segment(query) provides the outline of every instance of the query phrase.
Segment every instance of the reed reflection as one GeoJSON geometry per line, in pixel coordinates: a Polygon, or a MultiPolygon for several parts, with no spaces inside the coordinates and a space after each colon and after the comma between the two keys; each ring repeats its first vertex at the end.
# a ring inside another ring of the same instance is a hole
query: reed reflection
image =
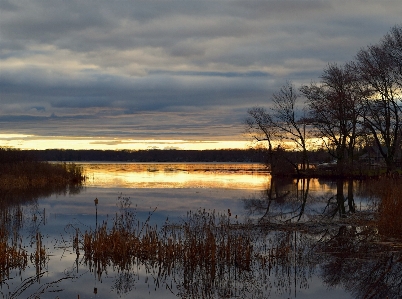
{"type": "Polygon", "coordinates": [[[52,292],[58,289],[59,282],[66,279],[72,279],[73,276],[66,275],[54,281],[42,281],[40,280],[48,274],[49,252],[49,248],[47,243],[44,239],[44,235],[43,231],[46,224],[46,211],[39,208],[38,199],[50,196],[55,193],[60,194],[76,194],[81,191],[83,185],[74,183],[42,186],[40,189],[32,187],[23,189],[15,189],[0,193],[0,294],[7,299],[24,297],[29,298],[38,298],[46,292],[52,292]],[[16,282],[15,278],[19,278],[19,283],[16,282]]]}
{"type": "Polygon", "coordinates": [[[189,212],[184,222],[179,224],[167,224],[159,230],[148,223],[139,224],[132,213],[127,211],[117,217],[109,229],[105,222],[97,232],[86,232],[83,236],[83,247],[85,263],[100,281],[111,265],[119,274],[114,285],[118,293],[128,292],[139,277],[139,268],[145,269],[147,283],[153,282],[155,288],[164,287],[180,298],[229,298],[242,297],[266,298],[272,291],[283,294],[290,294],[298,288],[308,288],[308,279],[314,271],[314,265],[308,255],[307,245],[310,241],[306,235],[291,231],[278,232],[239,222],[230,212],[223,214],[203,210],[195,213],[189,212]]]}
{"type": "MultiPolygon", "coordinates": [[[[151,224],[152,212],[144,223],[139,222],[129,198],[119,197],[120,212],[108,223],[104,222],[95,230],[80,231],[77,227],[70,225],[72,252],[76,254],[75,265],[76,275],[69,271],[60,279],[71,279],[78,277],[89,269],[94,275],[97,296],[104,297],[96,286],[97,280],[100,284],[105,276],[115,275],[112,289],[119,297],[128,294],[145,281],[149,290],[163,289],[179,298],[268,298],[278,296],[297,297],[300,292],[311,287],[313,277],[319,275],[328,287],[340,286],[349,292],[353,298],[399,298],[401,294],[402,250],[400,243],[384,242],[373,222],[361,222],[356,225],[355,219],[338,218],[342,221],[325,222],[299,221],[271,222],[263,221],[257,222],[241,221],[228,210],[225,214],[204,210],[190,212],[182,222],[172,223],[167,219],[165,225],[159,228],[151,224]]],[[[40,287],[40,292],[49,291],[50,285],[41,281],[46,265],[41,264],[41,257],[46,257],[40,235],[35,235],[36,253],[26,257],[26,261],[37,265],[37,273],[21,285],[9,298],[16,298],[36,283],[40,287]]],[[[294,188],[296,196],[293,200],[298,202],[298,207],[303,204],[305,193],[294,188]]],[[[291,194],[285,185],[277,185],[277,194],[291,194]]],[[[297,209],[293,216],[296,221],[302,209],[297,209]]],[[[57,289],[58,282],[54,281],[53,290],[57,289]]],[[[26,264],[15,266],[23,270],[26,264]]],[[[18,216],[18,208],[13,214],[18,216]]],[[[19,225],[18,221],[9,225],[19,225]]]]}
{"type": "MultiPolygon", "coordinates": [[[[306,222],[296,225],[291,222],[277,223],[260,221],[259,223],[241,222],[229,211],[225,214],[202,210],[195,213],[189,212],[186,219],[181,223],[166,223],[161,229],[151,226],[148,222],[139,224],[132,211],[126,210],[118,216],[110,227],[105,223],[95,236],[93,232],[86,232],[83,236],[83,247],[85,262],[99,281],[111,266],[118,274],[114,286],[117,293],[122,294],[130,291],[144,273],[139,269],[145,269],[146,283],[152,288],[165,288],[179,298],[249,298],[269,298],[273,294],[297,297],[297,293],[310,287],[311,280],[314,275],[321,275],[324,283],[331,287],[342,286],[355,298],[399,298],[401,291],[402,248],[379,242],[379,237],[372,223],[349,225],[339,222],[312,223],[306,222]],[[370,293],[366,292],[370,285],[370,293]]],[[[301,192],[300,198],[302,206],[305,193],[301,192]]],[[[278,184],[278,194],[288,194],[279,191],[278,184]]]]}
{"type": "MultiPolygon", "coordinates": [[[[250,218],[237,217],[231,210],[220,213],[210,210],[200,210],[188,213],[183,221],[173,222],[167,219],[162,228],[152,224],[153,211],[144,222],[140,222],[129,198],[122,196],[118,197],[119,212],[105,221],[98,221],[95,197],[87,200],[92,212],[89,216],[93,221],[90,225],[77,222],[70,223],[53,242],[44,243],[46,214],[33,198],[27,205],[8,205],[8,213],[3,208],[1,237],[6,236],[6,251],[17,258],[19,249],[24,249],[20,239],[28,240],[29,251],[21,250],[21,260],[15,259],[14,263],[2,264],[1,292],[4,298],[40,297],[46,292],[62,291],[61,280],[73,280],[78,282],[83,275],[87,279],[80,283],[86,287],[88,279],[94,283],[93,291],[97,297],[110,298],[110,287],[116,296],[129,297],[133,291],[145,287],[152,294],[152,290],[182,298],[253,298],[298,297],[305,289],[314,289],[314,278],[319,276],[326,286],[347,290],[352,298],[401,298],[402,249],[400,237],[400,186],[399,182],[377,182],[383,186],[395,186],[395,192],[385,192],[389,199],[378,204],[379,210],[373,209],[369,217],[354,205],[355,211],[350,208],[348,191],[350,184],[342,183],[342,195],[345,213],[341,213],[337,188],[329,188],[331,183],[308,178],[299,180],[272,178],[266,176],[264,181],[270,183],[259,197],[244,200],[246,210],[250,212],[250,218]],[[54,246],[64,252],[54,259],[56,263],[65,262],[66,268],[61,277],[46,279],[49,260],[54,246]],[[19,271],[26,272],[20,285],[10,292],[7,284],[17,276],[19,271]],[[108,293],[104,294],[101,284],[107,285],[108,293]],[[20,233],[24,228],[28,235],[20,233]],[[110,284],[110,278],[115,280],[110,284]]],[[[357,190],[355,181],[352,190],[357,190]]],[[[103,206],[101,199],[97,205],[103,206]]]]}
{"type": "Polygon", "coordinates": [[[314,201],[314,198],[309,196],[311,178],[307,178],[296,180],[289,178],[280,178],[273,176],[267,189],[263,192],[260,198],[243,199],[245,211],[248,211],[249,216],[256,216],[259,218],[258,222],[285,222],[300,221],[305,214],[306,203],[314,201]]]}
{"type": "Polygon", "coordinates": [[[24,292],[32,286],[36,284],[38,285],[36,296],[45,290],[52,287],[52,282],[46,285],[42,285],[40,280],[47,272],[47,265],[49,260],[49,256],[47,248],[43,243],[43,237],[40,231],[36,230],[27,236],[20,232],[26,226],[31,233],[33,227],[38,227],[38,222],[43,221],[37,218],[37,214],[25,213],[20,204],[11,206],[3,207],[1,211],[0,244],[0,293],[5,298],[20,298],[24,292]],[[10,283],[17,277],[21,277],[21,282],[13,291],[9,291],[10,283]],[[23,271],[33,267],[34,271],[34,275],[23,278],[23,271]],[[25,242],[27,239],[29,247],[25,242]]]}

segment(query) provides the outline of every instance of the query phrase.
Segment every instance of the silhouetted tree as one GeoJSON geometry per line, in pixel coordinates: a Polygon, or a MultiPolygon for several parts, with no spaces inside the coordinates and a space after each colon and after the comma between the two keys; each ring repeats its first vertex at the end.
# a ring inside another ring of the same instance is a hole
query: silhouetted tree
{"type": "Polygon", "coordinates": [[[289,140],[295,144],[295,149],[301,149],[302,153],[302,169],[304,170],[308,169],[309,165],[307,152],[306,133],[306,124],[303,117],[297,115],[298,95],[295,88],[291,82],[287,82],[278,92],[273,94],[272,99],[274,103],[273,113],[276,120],[275,123],[279,130],[281,140],[289,140]]]}
{"type": "Polygon", "coordinates": [[[249,117],[246,120],[246,131],[255,141],[260,142],[266,142],[268,151],[268,163],[272,169],[274,168],[273,149],[273,141],[277,136],[278,132],[277,127],[274,122],[271,114],[268,113],[265,108],[259,107],[255,107],[248,110],[249,117]]]}
{"type": "Polygon", "coordinates": [[[301,159],[293,159],[299,155],[287,155],[287,153],[279,148],[274,152],[277,156],[281,155],[286,160],[299,172],[299,164],[301,164],[303,170],[308,169],[308,159],[306,137],[306,124],[302,121],[305,119],[297,115],[298,103],[297,104],[298,96],[293,83],[287,82],[277,93],[273,93],[272,98],[273,106],[268,113],[264,108],[257,107],[248,110],[249,117],[246,120],[246,130],[257,142],[266,141],[269,155],[269,162],[274,169],[274,160],[273,141],[280,141],[284,142],[289,141],[295,145],[291,150],[302,151],[301,159]]]}
{"type": "Polygon", "coordinates": [[[300,91],[308,98],[309,116],[315,130],[315,135],[323,141],[329,153],[337,160],[338,174],[343,176],[346,165],[349,171],[353,170],[353,165],[354,155],[357,138],[361,131],[359,124],[361,119],[362,102],[363,94],[357,87],[355,74],[352,69],[348,65],[341,67],[335,64],[330,64],[324,71],[321,77],[322,80],[320,84],[313,83],[309,86],[303,86],[300,91]]]}
{"type": "Polygon", "coordinates": [[[357,55],[354,65],[354,69],[359,79],[361,85],[361,89],[365,91],[364,116],[365,124],[373,136],[378,148],[378,150],[384,159],[387,167],[387,171],[390,172],[395,168],[395,156],[397,152],[399,139],[401,138],[402,122],[402,108],[401,104],[402,92],[402,84],[401,62],[402,44],[401,40],[402,26],[396,26],[388,33],[380,44],[369,46],[365,49],[360,50],[357,55]]]}

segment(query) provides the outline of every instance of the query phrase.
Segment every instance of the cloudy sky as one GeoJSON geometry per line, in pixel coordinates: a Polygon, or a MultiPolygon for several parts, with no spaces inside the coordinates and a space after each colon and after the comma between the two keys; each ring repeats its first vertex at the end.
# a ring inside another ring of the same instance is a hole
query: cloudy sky
{"type": "Polygon", "coordinates": [[[378,42],[391,27],[402,22],[402,1],[396,0],[137,0],[0,0],[0,146],[12,146],[24,148],[107,148],[115,149],[161,148],[214,148],[247,146],[250,142],[243,134],[247,109],[256,106],[269,105],[270,96],[288,80],[298,86],[318,79],[324,67],[331,62],[343,64],[353,59],[359,49],[378,42]]]}

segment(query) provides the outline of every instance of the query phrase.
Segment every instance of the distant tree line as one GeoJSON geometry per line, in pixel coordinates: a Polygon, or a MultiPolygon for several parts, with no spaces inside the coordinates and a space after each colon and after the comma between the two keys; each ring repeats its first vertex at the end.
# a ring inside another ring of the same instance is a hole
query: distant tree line
{"type": "Polygon", "coordinates": [[[268,161],[274,170],[283,166],[275,162],[279,153],[284,152],[283,156],[299,173],[308,170],[310,162],[308,152],[312,140],[319,140],[320,146],[328,152],[336,162],[337,174],[342,176],[352,174],[361,161],[362,154],[374,150],[382,159],[388,173],[394,172],[401,160],[402,142],[402,25],[395,25],[377,44],[368,46],[360,50],[352,61],[343,65],[331,63],[324,69],[319,82],[315,82],[296,88],[291,82],[287,82],[278,92],[273,94],[271,99],[273,104],[269,109],[255,107],[248,110],[248,117],[246,121],[246,128],[251,137],[258,142],[265,142],[267,151],[268,161]],[[284,144],[289,144],[292,149],[301,152],[295,161],[295,155],[289,157],[284,150],[284,144]]]}
{"type": "Polygon", "coordinates": [[[262,163],[265,159],[265,152],[258,149],[252,149],[204,150],[159,150],[155,149],[147,150],[72,150],[51,149],[47,150],[35,150],[23,151],[41,161],[100,161],[123,162],[247,162],[262,163]]]}
{"type": "Polygon", "coordinates": [[[17,149],[11,148],[1,148],[0,146],[0,165],[3,164],[13,163],[30,162],[36,160],[32,153],[28,151],[22,151],[17,149]]]}

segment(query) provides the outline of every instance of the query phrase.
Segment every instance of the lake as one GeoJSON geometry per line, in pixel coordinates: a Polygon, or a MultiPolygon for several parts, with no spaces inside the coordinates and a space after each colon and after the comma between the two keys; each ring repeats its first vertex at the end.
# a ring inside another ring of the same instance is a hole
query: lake
{"type": "MultiPolygon", "coordinates": [[[[25,262],[18,263],[17,255],[8,269],[2,269],[0,291],[4,298],[343,298],[400,298],[402,281],[402,249],[389,240],[385,241],[377,237],[375,228],[361,219],[371,217],[378,200],[363,194],[364,185],[360,182],[350,182],[354,195],[352,202],[345,201],[342,213],[335,196],[340,183],[326,180],[312,179],[307,180],[273,179],[262,165],[242,163],[81,163],[87,178],[84,186],[36,196],[9,207],[3,213],[3,218],[14,217],[7,223],[13,243],[28,253],[25,262]],[[131,257],[95,256],[96,249],[87,249],[85,236],[89,238],[103,229],[108,230],[124,226],[137,227],[138,237],[135,244],[157,244],[160,253],[142,252],[131,257]],[[167,258],[168,248],[176,248],[174,252],[167,258]]],[[[341,186],[348,195],[348,185],[341,181],[341,186]]]]}

